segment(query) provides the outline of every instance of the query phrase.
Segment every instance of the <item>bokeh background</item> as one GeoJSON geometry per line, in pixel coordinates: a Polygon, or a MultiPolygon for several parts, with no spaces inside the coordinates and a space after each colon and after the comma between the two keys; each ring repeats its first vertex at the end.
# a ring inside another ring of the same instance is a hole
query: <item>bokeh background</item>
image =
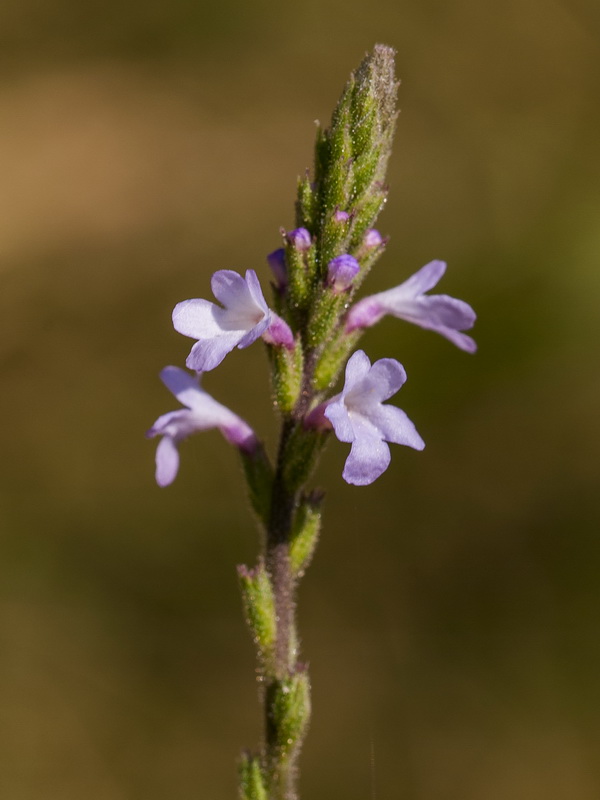
{"type": "MultiPolygon", "coordinates": [[[[470,302],[478,312],[476,357],[460,352],[439,336],[386,319],[362,340],[372,359],[390,355],[403,361],[410,378],[398,399],[428,443],[423,454],[395,447],[389,471],[370,488],[348,488],[339,475],[348,448],[332,441],[316,480],[328,489],[325,535],[301,590],[301,630],[314,681],[314,717],[302,760],[302,796],[314,800],[596,800],[600,795],[600,613],[599,412],[600,164],[598,157],[600,8],[594,0],[428,0],[258,2],[2,0],[0,35],[0,407],[2,411],[0,477],[0,797],[7,800],[223,800],[236,796],[235,758],[261,735],[253,650],[242,620],[234,564],[253,561],[258,545],[234,452],[213,431],[185,444],[180,477],[167,491],[153,484],[153,444],[142,436],[154,418],[175,406],[156,375],[166,363],[182,364],[191,343],[171,330],[170,311],[179,299],[208,295],[210,274],[217,268],[255,268],[266,283],[265,254],[279,245],[278,228],[292,226],[295,179],[311,163],[314,119],[327,120],[349,72],[377,40],[397,47],[402,115],[389,176],[390,202],[378,225],[392,240],[368,287],[371,292],[395,285],[434,257],[450,263],[441,290],[470,302]]],[[[235,352],[204,382],[209,392],[250,420],[273,447],[275,436],[263,351],[235,352]]]]}

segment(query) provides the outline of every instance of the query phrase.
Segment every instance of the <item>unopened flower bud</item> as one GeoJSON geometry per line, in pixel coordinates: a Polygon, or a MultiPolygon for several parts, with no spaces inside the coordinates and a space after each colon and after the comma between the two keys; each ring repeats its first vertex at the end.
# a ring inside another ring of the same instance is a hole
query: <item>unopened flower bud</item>
{"type": "Polygon", "coordinates": [[[289,350],[293,350],[295,345],[294,336],[288,324],[280,317],[271,311],[271,323],[267,329],[263,334],[263,339],[268,343],[278,347],[284,347],[289,350]]]}
{"type": "Polygon", "coordinates": [[[384,240],[380,233],[375,229],[368,229],[365,233],[363,240],[363,245],[367,248],[372,249],[379,246],[383,244],[384,240]]]}
{"type": "Polygon", "coordinates": [[[287,271],[285,259],[285,252],[284,248],[280,248],[267,255],[267,261],[277,282],[278,286],[284,288],[287,284],[287,271]]]}
{"type": "Polygon", "coordinates": [[[287,239],[298,251],[303,252],[309,250],[312,244],[310,232],[305,228],[300,227],[291,231],[286,234],[287,239]]]}
{"type": "Polygon", "coordinates": [[[337,292],[341,292],[347,290],[360,270],[360,266],[357,260],[352,256],[348,254],[343,254],[331,260],[328,265],[328,285],[337,292]]]}
{"type": "Polygon", "coordinates": [[[341,210],[336,210],[333,216],[334,221],[338,223],[346,223],[350,219],[350,215],[346,212],[341,210]]]}

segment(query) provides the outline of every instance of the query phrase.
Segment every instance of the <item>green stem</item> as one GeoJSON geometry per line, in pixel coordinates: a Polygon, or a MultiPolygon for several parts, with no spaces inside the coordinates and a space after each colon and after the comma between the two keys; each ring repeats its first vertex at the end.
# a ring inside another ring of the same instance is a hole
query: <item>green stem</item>
{"type": "Polygon", "coordinates": [[[272,674],[265,676],[265,740],[266,748],[265,757],[271,800],[296,800],[294,754],[286,751],[281,745],[281,734],[278,728],[274,705],[278,686],[293,674],[296,658],[295,643],[297,639],[295,627],[295,580],[290,561],[290,541],[294,511],[297,500],[297,492],[287,487],[284,475],[286,445],[295,425],[293,419],[287,418],[283,422],[280,440],[278,461],[274,479],[269,523],[267,527],[266,550],[266,563],[273,590],[275,607],[276,635],[272,674]]]}

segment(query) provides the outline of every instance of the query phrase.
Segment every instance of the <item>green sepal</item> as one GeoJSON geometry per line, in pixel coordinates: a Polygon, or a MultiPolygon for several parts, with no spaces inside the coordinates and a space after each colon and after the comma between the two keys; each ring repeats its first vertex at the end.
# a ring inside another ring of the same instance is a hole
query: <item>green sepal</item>
{"type": "Polygon", "coordinates": [[[328,145],[328,153],[327,174],[323,176],[322,197],[322,211],[338,208],[344,208],[348,205],[347,185],[348,173],[352,151],[352,142],[350,132],[350,114],[352,77],[344,91],[333,114],[331,127],[327,133],[328,145]]]}
{"type": "Polygon", "coordinates": [[[335,219],[335,212],[339,209],[331,209],[324,216],[321,232],[321,243],[320,256],[323,267],[324,278],[327,272],[327,266],[332,259],[342,254],[349,252],[350,230],[350,225],[349,221],[340,222],[335,219]]]}
{"type": "Polygon", "coordinates": [[[263,524],[267,526],[270,515],[273,482],[274,476],[273,469],[262,445],[258,445],[253,452],[240,450],[250,501],[253,509],[263,524]]]}
{"type": "Polygon", "coordinates": [[[311,561],[317,544],[321,525],[321,506],[323,498],[323,494],[319,492],[314,492],[309,495],[302,497],[295,515],[290,540],[290,563],[295,576],[301,577],[311,561]]]}
{"type": "Polygon", "coordinates": [[[327,132],[317,121],[317,133],[315,142],[314,161],[314,181],[317,186],[321,185],[325,174],[327,170],[329,155],[329,145],[327,132]]]}
{"type": "Polygon", "coordinates": [[[316,221],[318,214],[318,198],[311,184],[310,178],[307,173],[303,178],[299,178],[298,183],[296,206],[296,227],[304,227],[312,233],[315,228],[316,221]]]}
{"type": "Polygon", "coordinates": [[[243,754],[239,766],[240,790],[240,800],[267,800],[268,796],[262,771],[259,758],[248,754],[243,754]]]}
{"type": "Polygon", "coordinates": [[[340,315],[343,311],[348,299],[348,292],[335,293],[330,289],[324,287],[316,299],[314,305],[314,309],[307,327],[308,345],[311,350],[317,349],[326,343],[330,338],[338,322],[340,315]]]}
{"type": "Polygon", "coordinates": [[[355,278],[352,284],[351,290],[347,298],[349,307],[352,300],[371,270],[372,267],[383,254],[387,243],[385,239],[379,246],[368,248],[361,247],[357,252],[356,256],[361,268],[359,273],[355,278]]]}
{"type": "Polygon", "coordinates": [[[387,199],[387,188],[378,184],[371,188],[370,192],[353,211],[354,216],[350,244],[351,251],[361,246],[365,231],[373,226],[387,199]]]}
{"type": "Polygon", "coordinates": [[[347,334],[342,330],[331,344],[327,346],[321,354],[315,368],[313,383],[314,387],[317,392],[323,392],[330,388],[336,381],[343,367],[347,357],[360,337],[362,330],[347,334]]]}
{"type": "Polygon", "coordinates": [[[275,400],[280,411],[285,414],[291,412],[296,404],[300,393],[303,375],[303,349],[297,341],[295,346],[291,351],[284,347],[272,347],[273,373],[272,377],[275,400]]]}
{"type": "Polygon", "coordinates": [[[292,431],[285,445],[285,450],[282,455],[283,475],[284,484],[290,492],[295,492],[305,483],[314,467],[317,457],[326,437],[323,432],[312,430],[305,430],[301,422],[292,431]]]}
{"type": "Polygon", "coordinates": [[[371,185],[376,179],[380,163],[380,148],[374,147],[360,156],[355,158],[352,165],[352,193],[354,197],[360,197],[367,193],[371,185]]]}
{"type": "Polygon", "coordinates": [[[261,559],[255,568],[249,569],[244,565],[239,565],[237,568],[247,621],[250,628],[262,663],[267,669],[273,658],[277,629],[277,623],[273,590],[265,565],[261,559]]]}
{"type": "Polygon", "coordinates": [[[274,681],[267,689],[268,723],[282,759],[288,758],[301,744],[309,721],[311,709],[310,696],[310,684],[307,671],[304,667],[299,667],[295,673],[283,679],[274,681]]]}
{"type": "Polygon", "coordinates": [[[365,154],[377,155],[377,165],[373,173],[373,181],[383,181],[387,165],[390,154],[397,116],[396,103],[398,85],[394,73],[394,50],[384,45],[376,45],[372,53],[368,54],[354,74],[355,81],[351,107],[351,119],[353,143],[353,155],[356,159],[365,154]]]}
{"type": "Polygon", "coordinates": [[[377,105],[374,98],[371,94],[368,86],[358,80],[355,84],[350,108],[352,141],[355,158],[359,159],[366,153],[373,149],[371,144],[377,137],[377,105]]]}
{"type": "Polygon", "coordinates": [[[304,308],[309,297],[311,288],[305,261],[305,253],[300,251],[291,243],[286,241],[285,245],[286,263],[287,267],[289,284],[288,289],[290,311],[293,316],[297,318],[297,310],[304,308]]]}
{"type": "Polygon", "coordinates": [[[317,268],[316,261],[316,250],[314,244],[307,250],[302,251],[297,249],[292,242],[285,240],[285,249],[288,280],[288,306],[290,315],[296,323],[295,327],[301,328],[305,323],[306,311],[311,302],[312,294],[316,279],[317,268]]]}

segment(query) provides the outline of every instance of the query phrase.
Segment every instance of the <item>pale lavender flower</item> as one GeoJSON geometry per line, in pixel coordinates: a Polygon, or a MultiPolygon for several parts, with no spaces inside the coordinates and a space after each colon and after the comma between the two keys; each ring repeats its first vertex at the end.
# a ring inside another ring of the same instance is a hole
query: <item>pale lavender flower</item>
{"type": "Polygon", "coordinates": [[[328,265],[328,285],[338,293],[349,289],[354,279],[360,270],[360,266],[357,260],[352,256],[348,254],[343,254],[332,259],[328,265]]]}
{"type": "MultiPolygon", "coordinates": [[[[404,411],[394,406],[381,404],[399,390],[406,380],[405,370],[397,360],[387,358],[381,359],[372,364],[364,351],[360,350],[353,354],[347,363],[343,391],[324,404],[322,414],[331,424],[338,440],[352,444],[351,451],[345,463],[342,477],[351,485],[368,485],[378,478],[388,467],[391,457],[387,442],[402,444],[421,451],[425,444],[404,411]]],[[[320,414],[315,408],[315,423],[320,414]]]]}
{"type": "Polygon", "coordinates": [[[245,348],[262,336],[271,328],[269,342],[289,347],[294,338],[286,323],[267,307],[255,270],[247,270],[245,278],[231,270],[219,270],[212,276],[211,285],[214,296],[222,303],[223,307],[203,299],[192,299],[178,303],[173,312],[173,325],[179,333],[198,340],[185,361],[188,368],[203,372],[214,369],[234,347],[245,348]]]}
{"type": "Polygon", "coordinates": [[[146,435],[150,438],[157,436],[163,436],[156,450],[156,480],[159,486],[164,487],[172,483],[177,475],[179,463],[178,443],[194,432],[217,428],[230,443],[247,452],[251,453],[257,448],[258,442],[253,430],[236,414],[216,401],[199,386],[199,376],[194,377],[178,367],[168,366],[161,371],[160,376],[165,385],[186,408],[170,412],[158,418],[146,435]]]}
{"type": "Polygon", "coordinates": [[[425,293],[437,284],[446,270],[445,262],[435,260],[429,263],[399,286],[363,299],[351,308],[348,314],[345,328],[347,332],[372,326],[387,314],[413,323],[423,328],[437,332],[465,351],[473,353],[476,349],[476,344],[473,339],[460,331],[469,329],[473,326],[476,318],[475,312],[466,302],[444,295],[426,295],[425,293]]]}

